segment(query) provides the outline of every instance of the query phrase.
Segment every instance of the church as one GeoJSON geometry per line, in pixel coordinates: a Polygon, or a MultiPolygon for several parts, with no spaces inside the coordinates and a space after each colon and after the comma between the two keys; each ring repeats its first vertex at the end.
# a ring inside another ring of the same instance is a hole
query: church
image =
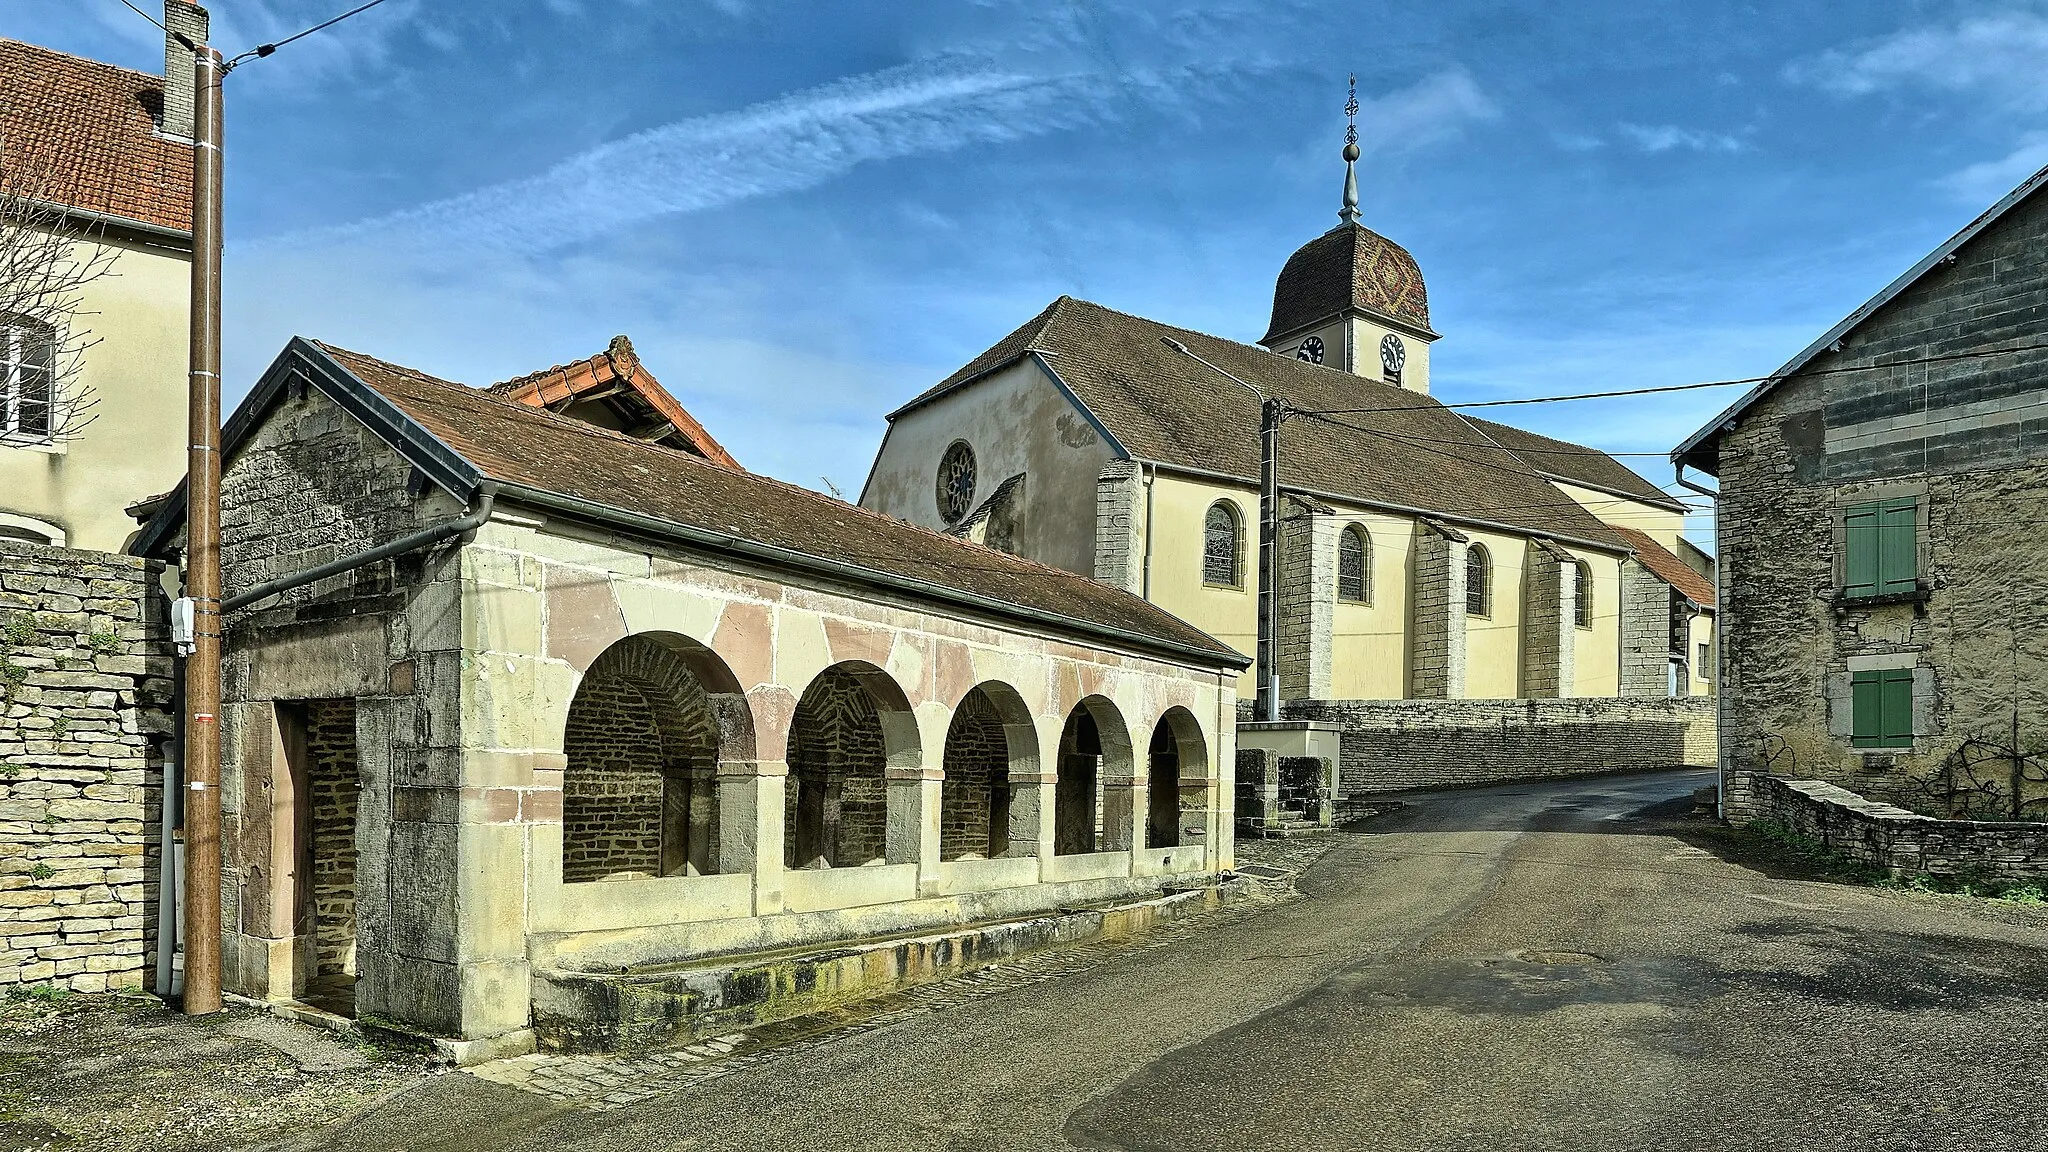
{"type": "MultiPolygon", "coordinates": [[[[1611,734],[1651,704],[1678,700],[1682,739],[1622,765],[1589,746],[1587,770],[1710,762],[1714,593],[1713,560],[1684,539],[1686,505],[1604,452],[1467,415],[1430,396],[1433,329],[1424,277],[1412,255],[1359,222],[1354,143],[1348,143],[1340,224],[1302,246],[1281,266],[1265,337],[1253,346],[1063,296],[962,367],[895,410],[860,499],[864,506],[1132,591],[1248,654],[1260,646],[1261,408],[1279,401],[1276,595],[1270,609],[1270,667],[1248,669],[1237,688],[1247,703],[1270,681],[1279,717],[1342,721],[1345,790],[1360,790],[1367,763],[1386,759],[1353,731],[1362,725],[1493,730],[1497,714],[1566,742],[1587,723],[1611,734]],[[1569,701],[1530,721],[1529,701],[1569,701]],[[1600,714],[1596,701],[1616,702],[1627,714],[1600,714]]],[[[1442,772],[1376,774],[1379,784],[1442,783],[1442,772]]],[[[1548,762],[1536,743],[1500,756],[1548,762]]],[[[1528,775],[1502,763],[1498,776],[1528,775]]]]}

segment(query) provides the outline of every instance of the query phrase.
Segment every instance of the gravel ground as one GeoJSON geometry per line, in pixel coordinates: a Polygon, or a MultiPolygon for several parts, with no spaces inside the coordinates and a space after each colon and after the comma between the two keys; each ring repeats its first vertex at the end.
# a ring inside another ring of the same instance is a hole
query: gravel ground
{"type": "Polygon", "coordinates": [[[128,1152],[231,1148],[313,1128],[347,1115],[435,1074],[425,1056],[364,1046],[338,1034],[239,1007],[203,1020],[187,1020],[150,995],[114,995],[0,999],[0,1150],[128,1152]]]}

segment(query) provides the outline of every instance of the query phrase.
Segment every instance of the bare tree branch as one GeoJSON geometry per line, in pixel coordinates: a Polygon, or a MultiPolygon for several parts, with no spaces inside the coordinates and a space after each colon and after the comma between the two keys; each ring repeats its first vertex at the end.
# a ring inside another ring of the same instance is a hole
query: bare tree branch
{"type": "Polygon", "coordinates": [[[95,417],[97,398],[82,378],[85,353],[99,342],[86,323],[85,287],[110,274],[121,250],[105,240],[104,226],[65,210],[66,184],[54,161],[69,150],[0,136],[0,444],[53,443],[75,438],[95,417]]]}

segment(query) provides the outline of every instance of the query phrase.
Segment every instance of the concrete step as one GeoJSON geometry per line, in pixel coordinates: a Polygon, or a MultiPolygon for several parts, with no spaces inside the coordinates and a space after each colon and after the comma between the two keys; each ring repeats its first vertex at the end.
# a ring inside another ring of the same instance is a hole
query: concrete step
{"type": "Polygon", "coordinates": [[[534,972],[533,1030],[542,1050],[637,1053],[679,1046],[764,1023],[787,1020],[986,967],[1049,948],[1132,935],[1152,926],[1210,909],[1249,890],[1248,881],[1235,879],[1170,891],[1147,899],[1068,908],[1031,916],[969,924],[924,933],[873,938],[605,972],[540,967],[534,972]]]}

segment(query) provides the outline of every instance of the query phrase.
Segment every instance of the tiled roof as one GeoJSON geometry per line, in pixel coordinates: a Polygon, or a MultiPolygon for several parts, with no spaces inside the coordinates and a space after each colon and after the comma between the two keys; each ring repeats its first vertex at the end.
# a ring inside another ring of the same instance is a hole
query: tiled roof
{"type": "Polygon", "coordinates": [[[1245,658],[1205,633],[1134,595],[1091,579],[989,549],[762,476],[740,471],[323,343],[318,348],[491,480],[543,491],[669,523],[920,582],[1213,656],[1218,667],[1241,667],[1245,658]]]}
{"type": "Polygon", "coordinates": [[[1493,522],[1538,535],[1553,535],[1621,550],[1623,545],[1599,520],[1466,419],[1427,396],[1264,350],[1129,315],[1063,296],[1041,314],[900,411],[904,411],[1033,350],[1043,353],[1061,379],[1133,457],[1231,476],[1253,484],[1258,474],[1258,403],[1248,390],[1162,343],[1168,337],[1297,409],[1350,411],[1324,419],[1290,417],[1281,431],[1281,480],[1287,487],[1370,503],[1424,511],[1453,520],[1493,522]]]}
{"type": "Polygon", "coordinates": [[[1332,319],[1354,308],[1424,331],[1430,332],[1426,288],[1418,265],[1403,247],[1360,225],[1346,223],[1309,242],[1289,257],[1277,281],[1268,340],[1332,319]]]}
{"type": "Polygon", "coordinates": [[[1715,605],[1715,589],[1704,577],[1672,552],[1641,531],[1635,529],[1616,527],[1616,531],[1634,548],[1640,561],[1662,580],[1671,585],[1695,604],[1710,608],[1715,605]]]}
{"type": "Polygon", "coordinates": [[[163,100],[163,81],[159,77],[88,60],[17,41],[0,38],[0,146],[0,157],[19,193],[63,205],[181,231],[191,229],[191,145],[157,136],[155,119],[163,100]]]}
{"type": "Polygon", "coordinates": [[[488,392],[532,407],[547,408],[580,397],[595,397],[621,389],[639,401],[627,418],[642,417],[655,434],[638,436],[696,454],[723,466],[738,468],[738,463],[641,363],[626,335],[615,336],[603,353],[566,365],[560,365],[492,385],[488,392]]]}
{"type": "Polygon", "coordinates": [[[1465,418],[1498,443],[1521,456],[1534,470],[1567,482],[1618,493],[1675,511],[1684,511],[1684,504],[1608,454],[1599,450],[1467,415],[1465,418]]]}

